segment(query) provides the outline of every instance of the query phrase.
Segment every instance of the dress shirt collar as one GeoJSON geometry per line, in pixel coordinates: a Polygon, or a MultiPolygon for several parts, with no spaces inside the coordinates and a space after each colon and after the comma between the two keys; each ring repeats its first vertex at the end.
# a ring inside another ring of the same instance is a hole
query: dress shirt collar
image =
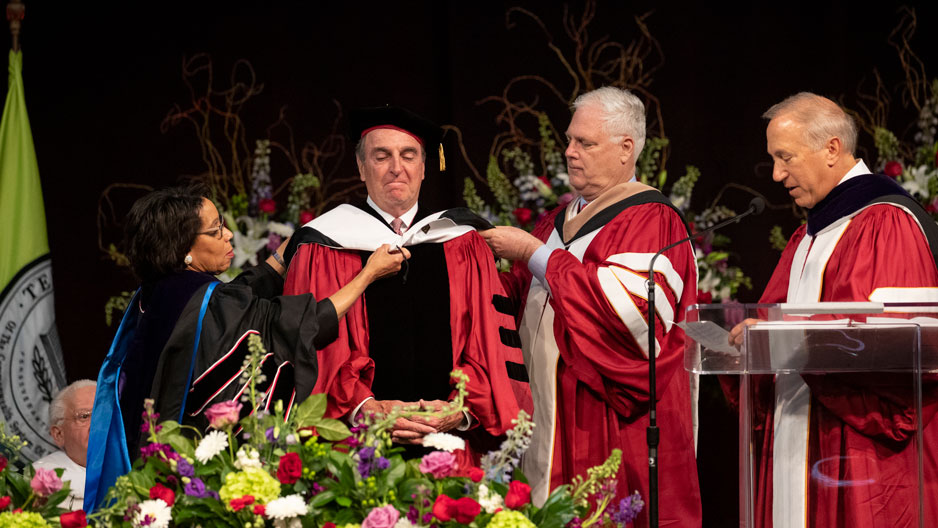
{"type": "MultiPolygon", "coordinates": [[[[418,205],[416,202],[414,206],[402,215],[400,217],[403,223],[402,229],[406,231],[412,224],[417,213],[418,205]]],[[[392,220],[396,217],[384,211],[374,202],[370,196],[368,196],[366,202],[374,210],[390,225],[392,220]]]]}
{"type": "Polygon", "coordinates": [[[848,171],[838,183],[839,185],[850,179],[861,175],[870,174],[871,172],[862,159],[858,159],[856,164],[848,171]]]}

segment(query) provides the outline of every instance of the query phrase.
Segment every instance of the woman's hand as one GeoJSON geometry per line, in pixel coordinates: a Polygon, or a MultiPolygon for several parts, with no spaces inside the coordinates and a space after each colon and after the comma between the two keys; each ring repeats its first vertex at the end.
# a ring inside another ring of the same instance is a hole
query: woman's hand
{"type": "Polygon", "coordinates": [[[405,248],[392,248],[388,244],[384,244],[376,249],[368,259],[363,271],[369,283],[381,278],[395,274],[400,270],[404,260],[410,258],[410,252],[405,248]]]}

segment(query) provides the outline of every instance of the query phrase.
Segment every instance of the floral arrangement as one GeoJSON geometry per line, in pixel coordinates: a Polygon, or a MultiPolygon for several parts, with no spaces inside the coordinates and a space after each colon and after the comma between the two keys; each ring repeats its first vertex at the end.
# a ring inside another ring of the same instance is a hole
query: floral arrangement
{"type": "Polygon", "coordinates": [[[903,145],[894,133],[882,126],[874,126],[873,138],[878,154],[874,170],[895,178],[910,195],[917,199],[934,218],[938,219],[938,79],[934,79],[928,87],[927,97],[919,106],[918,111],[917,128],[913,136],[912,141],[903,145]]]}
{"type": "Polygon", "coordinates": [[[16,471],[15,464],[19,459],[19,451],[27,444],[16,435],[8,436],[5,430],[5,424],[0,421],[0,450],[12,454],[10,459],[0,454],[0,528],[39,528],[59,525],[63,528],[78,528],[88,525],[83,511],[68,512],[58,506],[70,493],[69,482],[61,479],[63,469],[52,470],[27,466],[21,471],[16,471]]]}
{"type": "Polygon", "coordinates": [[[163,528],[173,525],[276,527],[281,528],[413,528],[419,526],[493,528],[556,528],[625,527],[642,511],[643,503],[637,493],[615,501],[615,478],[622,455],[616,449],[604,463],[568,485],[558,487],[540,508],[531,503],[531,490],[517,468],[534,426],[522,411],[499,449],[484,456],[479,467],[458,466],[454,452],[465,447],[463,439],[442,432],[425,436],[423,446],[434,449],[420,459],[405,460],[390,440],[389,429],[401,415],[439,416],[462,411],[467,377],[454,370],[459,396],[437,412],[403,407],[386,415],[368,416],[351,428],[339,421],[325,418],[326,395],[313,395],[287,413],[279,401],[269,413],[260,404],[264,396],[253,389],[264,346],[252,335],[244,372],[250,389],[245,391],[245,402],[219,402],[206,411],[211,431],[205,434],[170,421],[161,422],[147,401],[142,428],[149,438],[131,472],[120,478],[105,498],[106,506],[86,517],[92,525],[163,528]],[[242,404],[253,405],[253,413],[239,420],[242,404]]]}

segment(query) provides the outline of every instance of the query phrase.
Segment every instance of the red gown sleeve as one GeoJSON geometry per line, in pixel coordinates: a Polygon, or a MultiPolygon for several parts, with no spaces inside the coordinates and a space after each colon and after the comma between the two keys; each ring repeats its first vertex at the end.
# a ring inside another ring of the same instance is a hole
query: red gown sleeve
{"type": "MultiPolygon", "coordinates": [[[[328,394],[328,403],[326,416],[334,418],[344,417],[366,398],[373,395],[370,389],[374,374],[374,363],[368,355],[368,333],[367,318],[363,299],[359,298],[339,322],[337,340],[316,352],[319,365],[318,378],[312,392],[328,394]]],[[[307,244],[299,247],[289,267],[284,284],[285,295],[311,293],[318,299],[327,298],[353,279],[362,269],[361,257],[357,252],[332,249],[315,244],[307,244]]]]}
{"type": "MultiPolygon", "coordinates": [[[[617,412],[626,417],[647,412],[648,395],[647,326],[647,306],[645,284],[650,257],[661,248],[688,235],[683,222],[673,210],[663,204],[648,204],[632,207],[608,224],[589,245],[582,262],[568,251],[554,251],[549,259],[546,276],[551,294],[551,304],[555,312],[554,328],[563,360],[579,380],[595,390],[617,412]]],[[[683,331],[671,323],[683,321],[685,308],[695,301],[697,290],[697,274],[691,245],[687,242],[669,250],[656,260],[655,277],[657,284],[655,338],[661,349],[656,364],[656,388],[659,401],[675,374],[683,371],[683,331]]]]}
{"type": "Polygon", "coordinates": [[[490,435],[499,436],[512,427],[511,420],[516,418],[520,409],[524,408],[530,413],[533,408],[528,384],[511,378],[509,374],[509,362],[523,370],[523,360],[519,342],[513,342],[506,336],[515,332],[515,324],[512,314],[498,312],[492,299],[496,295],[504,296],[490,249],[476,232],[470,232],[443,245],[450,279],[451,324],[454,366],[469,376],[467,406],[473,415],[490,435]]]}

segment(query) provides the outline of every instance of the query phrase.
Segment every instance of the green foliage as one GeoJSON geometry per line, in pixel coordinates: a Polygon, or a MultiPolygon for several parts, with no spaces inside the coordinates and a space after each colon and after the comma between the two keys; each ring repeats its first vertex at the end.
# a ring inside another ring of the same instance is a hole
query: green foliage
{"type": "Polygon", "coordinates": [[[878,152],[878,156],[880,160],[895,160],[899,158],[899,140],[892,132],[885,128],[881,127],[875,127],[874,132],[874,143],[878,152]]]}
{"type": "Polygon", "coordinates": [[[669,144],[669,140],[665,137],[650,137],[646,139],[645,145],[636,163],[636,178],[643,183],[662,189],[667,176],[664,168],[659,166],[662,152],[669,144]]]}
{"type": "Polygon", "coordinates": [[[294,176],[289,188],[288,203],[285,215],[286,220],[298,225],[300,212],[310,206],[311,199],[313,190],[319,188],[321,183],[319,179],[313,173],[301,173],[294,176]]]}
{"type": "Polygon", "coordinates": [[[776,225],[771,228],[769,238],[769,242],[772,248],[778,251],[783,251],[787,244],[787,239],[783,234],[781,226],[776,225]]]}
{"type": "Polygon", "coordinates": [[[467,177],[464,180],[463,200],[468,208],[477,214],[482,214],[485,207],[485,203],[479,195],[476,188],[475,184],[472,179],[467,177]]]}
{"type": "MultiPolygon", "coordinates": [[[[509,213],[515,209],[518,205],[518,196],[517,191],[512,185],[505,174],[501,170],[495,157],[491,155],[486,172],[488,185],[494,196],[502,212],[509,213]]],[[[514,156],[507,150],[505,156],[506,160],[513,160],[517,163],[524,163],[523,156],[514,156]]]]}
{"type": "Polygon", "coordinates": [[[249,214],[248,212],[249,201],[247,195],[243,192],[231,196],[228,201],[228,205],[227,209],[235,218],[249,214]]]}
{"type": "Polygon", "coordinates": [[[105,308],[105,321],[107,326],[111,326],[114,320],[114,312],[117,311],[122,314],[126,309],[134,293],[130,291],[122,291],[119,295],[111,296],[106,303],[105,308]]]}

